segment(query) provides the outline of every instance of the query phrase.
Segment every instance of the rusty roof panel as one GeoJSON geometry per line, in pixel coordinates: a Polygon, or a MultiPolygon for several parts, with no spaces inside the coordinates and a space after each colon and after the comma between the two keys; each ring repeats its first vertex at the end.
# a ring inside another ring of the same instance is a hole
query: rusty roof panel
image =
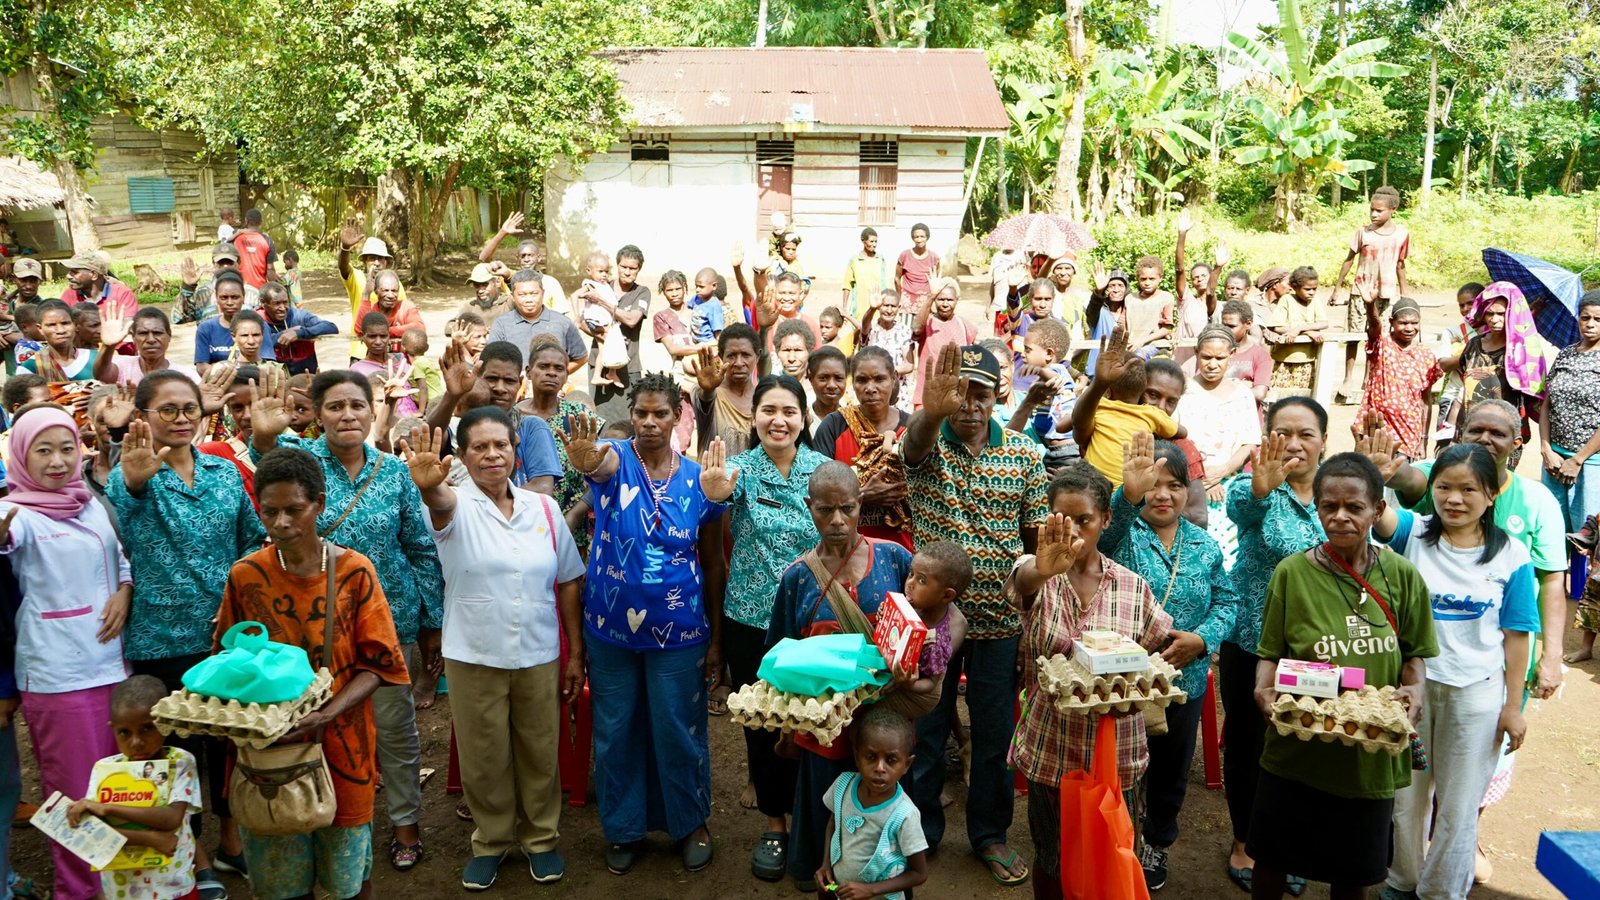
{"type": "Polygon", "coordinates": [[[982,51],[855,48],[630,48],[606,50],[602,55],[614,63],[636,125],[640,130],[719,127],[758,127],[796,131],[841,128],[886,132],[1004,133],[1009,123],[982,51]]]}

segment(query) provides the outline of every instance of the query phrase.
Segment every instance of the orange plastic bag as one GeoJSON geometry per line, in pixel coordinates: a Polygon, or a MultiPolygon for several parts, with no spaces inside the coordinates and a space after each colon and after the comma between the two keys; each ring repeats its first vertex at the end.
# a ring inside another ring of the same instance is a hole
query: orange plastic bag
{"type": "Polygon", "coordinates": [[[1124,799],[1118,774],[1116,728],[1110,719],[1099,716],[1090,770],[1069,772],[1060,783],[1061,884],[1065,900],[1150,900],[1135,849],[1135,833],[1124,799]]]}

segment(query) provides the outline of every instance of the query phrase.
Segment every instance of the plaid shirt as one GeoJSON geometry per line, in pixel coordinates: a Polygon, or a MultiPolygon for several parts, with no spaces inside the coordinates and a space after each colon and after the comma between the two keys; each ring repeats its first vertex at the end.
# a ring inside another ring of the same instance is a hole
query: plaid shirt
{"type": "MultiPolygon", "coordinates": [[[[1065,574],[1048,579],[1031,606],[1023,614],[1023,630],[1019,657],[1026,662],[1024,680],[1027,696],[1013,742],[1009,763],[1033,782],[1054,786],[1070,771],[1088,768],[1095,736],[1092,727],[1098,716],[1069,715],[1058,711],[1040,690],[1035,662],[1039,657],[1071,652],[1072,642],[1085,630],[1111,630],[1132,638],[1151,651],[1163,643],[1172,626],[1172,617],[1159,606],[1146,582],[1137,574],[1102,555],[1103,578],[1083,620],[1071,620],[1081,603],[1065,574]]],[[[1144,718],[1136,713],[1110,716],[1117,732],[1119,777],[1124,785],[1132,785],[1143,773],[1149,761],[1144,718]]]]}
{"type": "Polygon", "coordinates": [[[1042,526],[1048,514],[1046,495],[1048,479],[1042,460],[1042,448],[1032,440],[990,421],[988,444],[974,457],[946,423],[941,426],[936,446],[919,465],[905,464],[916,545],[948,540],[961,545],[971,557],[974,580],[958,602],[969,623],[968,639],[994,639],[1015,636],[1021,627],[1016,611],[1006,597],[1005,582],[1016,558],[1023,553],[1021,529],[1042,526]]]}

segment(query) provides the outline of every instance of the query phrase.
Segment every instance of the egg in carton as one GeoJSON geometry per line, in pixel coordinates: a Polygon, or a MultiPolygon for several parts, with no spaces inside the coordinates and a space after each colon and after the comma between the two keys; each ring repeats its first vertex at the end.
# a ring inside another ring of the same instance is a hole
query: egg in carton
{"type": "Polygon", "coordinates": [[[828,694],[818,697],[809,697],[778,690],[765,681],[758,680],[729,695],[728,704],[730,717],[735,723],[748,727],[776,731],[809,733],[823,744],[830,744],[848,727],[857,708],[876,693],[876,685],[866,685],[849,692],[828,694]]]}
{"type": "Polygon", "coordinates": [[[201,695],[182,688],[159,700],[152,709],[152,719],[163,734],[178,734],[181,738],[196,735],[227,738],[237,744],[262,749],[273,744],[309,713],[322,707],[331,699],[332,677],[326,668],[318,671],[311,685],[295,700],[271,704],[248,703],[201,695]]]}
{"type": "Polygon", "coordinates": [[[1367,685],[1358,691],[1348,691],[1333,699],[1326,699],[1280,694],[1273,706],[1272,724],[1281,736],[1293,735],[1304,741],[1317,739],[1327,742],[1337,741],[1373,753],[1381,751],[1396,755],[1410,746],[1410,722],[1403,705],[1394,699],[1392,687],[1376,688],[1367,685]]]}
{"type": "Polygon", "coordinates": [[[1075,715],[1122,713],[1152,706],[1164,708],[1174,702],[1185,702],[1188,695],[1174,686],[1178,671],[1157,654],[1151,654],[1149,670],[1143,672],[1094,675],[1077,662],[1060,653],[1050,657],[1038,657],[1036,663],[1041,690],[1051,698],[1060,711],[1075,715]]]}

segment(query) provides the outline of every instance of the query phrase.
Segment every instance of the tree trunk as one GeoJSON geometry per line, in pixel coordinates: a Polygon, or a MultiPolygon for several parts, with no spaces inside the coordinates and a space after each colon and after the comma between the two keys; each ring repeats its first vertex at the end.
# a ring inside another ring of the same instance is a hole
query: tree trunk
{"type": "Polygon", "coordinates": [[[1500,135],[1499,127],[1497,126],[1491,131],[1490,145],[1486,165],[1486,193],[1492,194],[1494,190],[1495,173],[1500,135]]]}
{"type": "Polygon", "coordinates": [[[1519,153],[1516,162],[1516,173],[1515,192],[1520,198],[1523,194],[1523,184],[1524,164],[1519,153]]]}
{"type": "MultiPolygon", "coordinates": [[[[1338,34],[1338,47],[1341,52],[1347,48],[1346,0],[1337,0],[1336,10],[1338,34]]],[[[1336,213],[1342,203],[1342,185],[1335,179],[1331,185],[1331,205],[1336,213]]]]}
{"type": "MultiPolygon", "coordinates": [[[[81,173],[69,159],[59,155],[49,161],[49,168],[57,179],[65,195],[64,204],[73,251],[77,253],[99,250],[101,245],[93,223],[92,206],[81,173]]],[[[36,94],[39,106],[38,115],[53,131],[63,128],[51,60],[43,51],[34,54],[32,69],[36,82],[36,94]]]]}
{"type": "Polygon", "coordinates": [[[391,253],[395,254],[396,268],[402,263],[409,264],[409,227],[412,223],[413,197],[411,184],[412,176],[408,170],[395,169],[378,177],[376,186],[373,211],[374,217],[373,231],[388,243],[391,253]]]}
{"type": "MultiPolygon", "coordinates": [[[[866,0],[867,7],[871,24],[880,47],[889,47],[890,43],[888,35],[885,31],[879,12],[876,0],[866,0]]],[[[766,0],[762,0],[764,7],[766,0]]]]}
{"type": "Polygon", "coordinates": [[[1005,148],[1004,138],[997,139],[997,177],[998,213],[1001,219],[1010,216],[1010,209],[1008,193],[1008,163],[1005,148]]]}
{"type": "Polygon", "coordinates": [[[1423,167],[1418,195],[1419,207],[1427,209],[1431,192],[1433,167],[1435,159],[1436,124],[1438,113],[1437,97],[1438,93],[1438,52],[1435,48],[1430,53],[1429,65],[1428,102],[1425,125],[1423,167]]]}
{"type": "Polygon", "coordinates": [[[1075,83],[1071,111],[1062,136],[1058,156],[1052,203],[1054,209],[1080,222],[1085,218],[1079,191],[1079,175],[1085,122],[1088,75],[1085,65],[1086,47],[1083,17],[1083,0],[1067,0],[1068,40],[1075,83]]]}
{"type": "Polygon", "coordinates": [[[1099,224],[1104,221],[1103,207],[1104,197],[1102,193],[1102,169],[1099,148],[1095,146],[1092,153],[1091,163],[1086,184],[1084,201],[1085,209],[1091,224],[1099,224]]]}
{"type": "Polygon", "coordinates": [[[759,0],[757,16],[757,24],[754,47],[765,47],[769,5],[768,0],[759,0]]]}
{"type": "Polygon", "coordinates": [[[1471,149],[1471,142],[1472,133],[1468,131],[1463,142],[1460,160],[1459,183],[1459,196],[1463,201],[1467,198],[1470,179],[1471,149]]]}

